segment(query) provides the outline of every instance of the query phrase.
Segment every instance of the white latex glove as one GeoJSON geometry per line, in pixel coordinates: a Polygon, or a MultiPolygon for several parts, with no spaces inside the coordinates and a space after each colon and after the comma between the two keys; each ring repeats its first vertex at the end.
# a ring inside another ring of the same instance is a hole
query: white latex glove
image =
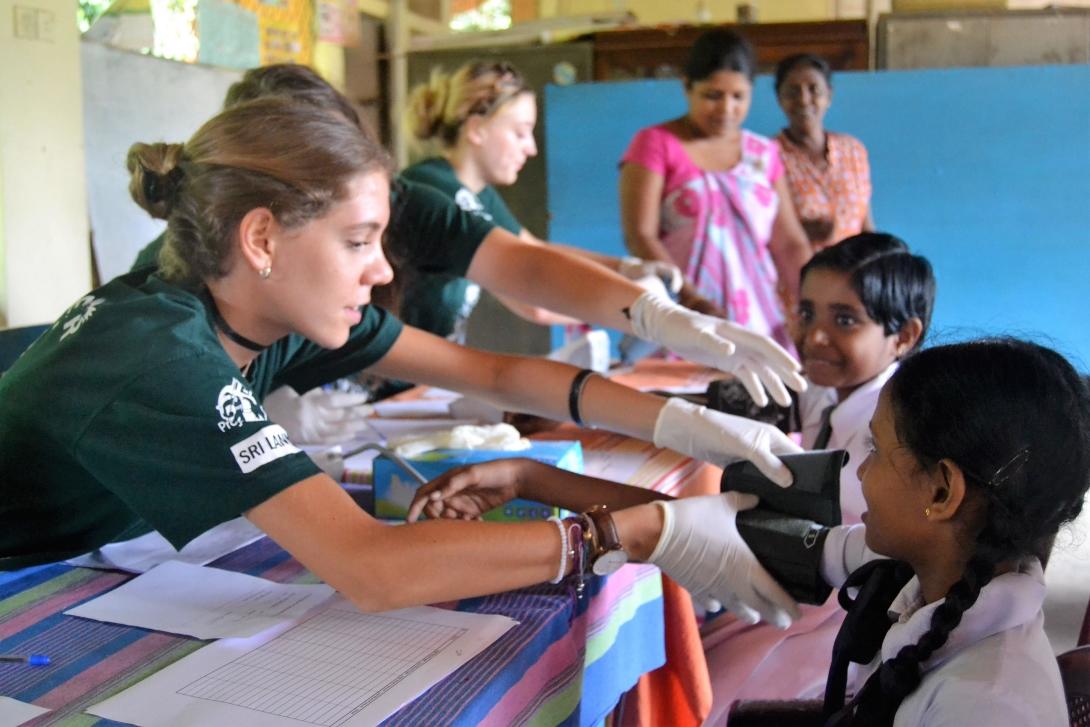
{"type": "Polygon", "coordinates": [[[802,392],[806,387],[798,362],[778,344],[766,336],[749,331],[735,323],[696,312],[645,292],[629,308],[634,333],[641,338],[664,346],[675,353],[691,361],[732,373],[739,379],[758,406],[768,405],[765,388],[780,405],[788,406],[791,400],[786,387],[802,392]]]}
{"type": "Polygon", "coordinates": [[[656,446],[667,448],[721,466],[742,459],[750,461],[764,474],[782,487],[788,487],[793,481],[791,473],[777,456],[805,451],[786,435],[771,425],[742,417],[726,414],[674,397],[668,399],[657,417],[652,439],[656,446]]]}
{"type": "Polygon", "coordinates": [[[678,266],[668,262],[656,260],[647,260],[631,256],[624,256],[620,261],[618,272],[630,280],[637,281],[647,276],[653,276],[661,280],[670,294],[675,295],[681,290],[684,282],[683,274],[678,266]]]}
{"type": "Polygon", "coordinates": [[[294,442],[310,444],[334,444],[352,439],[361,432],[369,430],[364,419],[373,414],[373,407],[366,404],[367,395],[338,392],[329,392],[319,388],[313,389],[302,396],[286,385],[269,394],[262,404],[269,418],[282,426],[294,442]]]}
{"type": "Polygon", "coordinates": [[[760,564],[736,529],[736,514],[757,505],[758,497],[730,491],[723,494],[654,502],[662,511],[664,521],[662,533],[649,561],[690,592],[693,598],[715,612],[722,605],[746,623],[756,623],[762,619],[784,629],[800,616],[797,604],[760,564]]]}

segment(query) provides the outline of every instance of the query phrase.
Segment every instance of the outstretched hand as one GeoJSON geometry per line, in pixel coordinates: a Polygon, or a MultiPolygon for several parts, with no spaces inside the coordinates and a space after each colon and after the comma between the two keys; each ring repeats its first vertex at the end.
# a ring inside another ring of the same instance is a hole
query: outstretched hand
{"type": "Polygon", "coordinates": [[[538,463],[525,458],[510,458],[469,465],[450,470],[420,488],[410,505],[407,517],[408,522],[415,522],[422,514],[433,519],[479,519],[484,513],[520,496],[522,484],[526,471],[538,463]]]}
{"type": "Polygon", "coordinates": [[[756,506],[758,499],[752,495],[730,492],[722,494],[655,502],[663,514],[662,534],[649,560],[690,592],[693,598],[714,610],[724,607],[749,624],[763,619],[784,629],[800,616],[796,603],[760,564],[737,530],[736,513],[756,506]]]}
{"type": "Polygon", "coordinates": [[[782,487],[790,486],[794,478],[779,456],[803,452],[802,448],[779,430],[769,424],[720,412],[673,397],[661,409],[655,424],[652,440],[656,446],[669,448],[692,457],[721,466],[740,460],[749,460],[765,475],[782,487]]]}
{"type": "Polygon", "coordinates": [[[646,293],[636,299],[629,311],[633,329],[637,336],[661,345],[693,362],[712,367],[734,374],[745,387],[758,406],[767,406],[769,393],[777,403],[786,406],[792,402],[787,388],[802,392],[807,387],[798,362],[781,346],[768,337],[748,330],[737,324],[697,312],[646,293]]]}

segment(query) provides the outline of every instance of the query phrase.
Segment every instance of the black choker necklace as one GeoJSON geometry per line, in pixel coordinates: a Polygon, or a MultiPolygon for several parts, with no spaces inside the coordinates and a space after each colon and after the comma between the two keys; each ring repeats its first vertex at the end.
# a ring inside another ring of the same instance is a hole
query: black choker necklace
{"type": "Polygon", "coordinates": [[[268,348],[268,345],[258,343],[242,335],[233,329],[226,321],[221,314],[212,297],[210,292],[206,288],[203,295],[204,301],[216,327],[228,338],[232,341],[245,348],[259,353],[268,348]]]}

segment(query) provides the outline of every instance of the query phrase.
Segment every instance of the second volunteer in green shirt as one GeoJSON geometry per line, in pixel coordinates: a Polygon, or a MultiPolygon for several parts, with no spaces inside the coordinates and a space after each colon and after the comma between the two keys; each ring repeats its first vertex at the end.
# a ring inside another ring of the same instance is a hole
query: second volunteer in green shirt
{"type": "MultiPolygon", "coordinates": [[[[516,68],[504,62],[478,61],[465,64],[449,75],[436,68],[428,82],[413,89],[406,114],[406,127],[423,146],[438,153],[403,170],[400,176],[438,189],[462,209],[491,222],[528,244],[544,244],[517,220],[494,186],[512,186],[528,158],[538,154],[533,134],[537,115],[535,94],[516,68]]],[[[681,272],[674,264],[628,257],[618,258],[567,245],[547,242],[550,246],[592,261],[632,279],[657,288],[656,292],[677,292],[683,280],[681,272]]],[[[571,318],[500,296],[500,300],[515,313],[537,324],[565,324],[574,322],[571,318]]],[[[421,274],[413,289],[424,290],[434,286],[454,287],[458,281],[445,272],[446,279],[435,274],[421,274]]],[[[401,313],[411,315],[429,296],[407,299],[401,313]]],[[[467,288],[468,299],[475,303],[476,291],[467,288]]]]}

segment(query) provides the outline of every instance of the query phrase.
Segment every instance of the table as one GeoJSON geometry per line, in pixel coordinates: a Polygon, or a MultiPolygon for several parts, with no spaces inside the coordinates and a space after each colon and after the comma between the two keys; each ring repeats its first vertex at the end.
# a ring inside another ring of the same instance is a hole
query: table
{"type": "MultiPolygon", "coordinates": [[[[642,674],[664,663],[661,578],[654,567],[627,565],[611,577],[589,579],[585,597],[577,601],[565,587],[547,585],[440,605],[465,611],[508,615],[520,623],[477,657],[388,719],[385,725],[460,724],[470,725],[549,724],[593,724],[601,720],[642,674]]],[[[55,710],[27,724],[34,725],[118,725],[79,712],[205,645],[204,641],[131,627],[97,622],[63,615],[65,610],[114,588],[131,577],[127,574],[53,564],[0,574],[0,650],[4,653],[46,653],[53,659],[48,668],[0,663],[0,694],[55,710]]],[[[217,567],[261,576],[280,582],[313,582],[313,577],[271,540],[264,538],[213,563],[217,567]]]]}
{"type": "MultiPolygon", "coordinates": [[[[651,566],[628,565],[607,578],[589,578],[585,598],[576,601],[566,587],[546,585],[439,605],[460,610],[511,616],[520,623],[480,655],[389,718],[384,725],[591,725],[600,723],[638,682],[618,714],[618,724],[661,724],[667,714],[671,724],[699,723],[704,698],[710,706],[706,671],[688,596],[651,566]]],[[[116,725],[81,712],[201,647],[207,642],[158,632],[64,616],[63,611],[106,592],[132,577],[128,574],[52,564],[0,574],[0,653],[46,653],[54,660],[50,667],[34,668],[21,664],[0,663],[0,694],[53,709],[27,725],[116,725]]],[[[718,486],[717,471],[676,454],[623,436],[568,426],[539,436],[544,439],[580,439],[589,461],[606,462],[615,455],[643,457],[628,482],[673,494],[696,494],[718,486]]],[[[313,576],[271,540],[264,538],[214,562],[213,566],[290,583],[313,582],[313,576]]]]}

